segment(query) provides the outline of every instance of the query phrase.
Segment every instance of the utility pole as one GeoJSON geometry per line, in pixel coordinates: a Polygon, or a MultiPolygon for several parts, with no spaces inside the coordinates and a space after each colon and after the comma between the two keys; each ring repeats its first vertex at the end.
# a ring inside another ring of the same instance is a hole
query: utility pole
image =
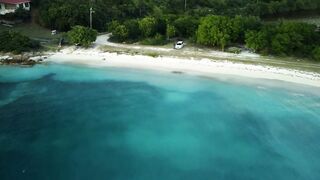
{"type": "Polygon", "coordinates": [[[90,27],[92,30],[92,14],[95,12],[91,6],[90,11],[90,27]]]}

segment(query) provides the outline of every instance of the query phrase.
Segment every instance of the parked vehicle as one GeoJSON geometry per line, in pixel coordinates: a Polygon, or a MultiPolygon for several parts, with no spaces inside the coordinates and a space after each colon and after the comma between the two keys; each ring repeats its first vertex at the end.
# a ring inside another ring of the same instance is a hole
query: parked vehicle
{"type": "Polygon", "coordinates": [[[184,42],[182,41],[177,41],[174,47],[176,49],[182,49],[184,46],[184,42]]]}

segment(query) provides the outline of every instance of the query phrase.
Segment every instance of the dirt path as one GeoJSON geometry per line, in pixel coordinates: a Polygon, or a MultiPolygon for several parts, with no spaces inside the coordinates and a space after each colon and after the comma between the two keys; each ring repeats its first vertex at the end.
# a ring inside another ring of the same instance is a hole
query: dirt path
{"type": "Polygon", "coordinates": [[[186,47],[180,50],[174,50],[171,45],[163,46],[152,46],[133,44],[124,44],[109,42],[110,34],[105,34],[103,35],[99,35],[94,43],[96,48],[111,52],[121,52],[131,54],[138,54],[154,56],[166,56],[183,58],[194,59],[202,59],[223,60],[246,63],[250,64],[269,65],[277,67],[283,67],[295,69],[311,71],[316,72],[320,72],[320,64],[296,58],[285,58],[269,56],[262,56],[258,54],[252,53],[248,51],[244,51],[239,54],[217,51],[219,50],[213,50],[209,48],[202,48],[191,46],[186,45],[186,47]]]}

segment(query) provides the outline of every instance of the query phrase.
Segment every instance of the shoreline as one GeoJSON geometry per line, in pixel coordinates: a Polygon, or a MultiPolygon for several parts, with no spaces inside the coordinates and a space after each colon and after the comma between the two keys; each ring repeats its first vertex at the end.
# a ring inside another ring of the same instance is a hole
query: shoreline
{"type": "Polygon", "coordinates": [[[267,65],[260,65],[246,64],[239,62],[233,62],[225,60],[195,59],[191,59],[175,57],[154,57],[143,55],[133,55],[104,52],[100,51],[98,48],[82,49],[74,49],[74,47],[69,47],[61,50],[60,52],[48,54],[48,58],[43,62],[51,62],[61,64],[74,64],[100,68],[107,67],[113,67],[126,68],[139,69],[163,71],[187,74],[194,75],[198,75],[210,77],[215,77],[218,75],[229,75],[255,79],[261,79],[278,80],[298,84],[306,85],[316,87],[320,87],[320,73],[304,71],[293,69],[269,66],[267,65]]]}

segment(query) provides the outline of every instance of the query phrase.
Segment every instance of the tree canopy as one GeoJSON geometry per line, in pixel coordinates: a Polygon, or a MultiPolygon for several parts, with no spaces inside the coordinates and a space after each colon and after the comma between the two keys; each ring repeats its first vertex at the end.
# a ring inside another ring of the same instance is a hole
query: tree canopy
{"type": "Polygon", "coordinates": [[[75,26],[71,28],[73,29],[69,31],[68,34],[69,41],[73,44],[81,45],[82,46],[87,47],[91,45],[91,43],[95,41],[97,36],[97,31],[94,30],[86,27],[80,26],[75,26]]]}
{"type": "Polygon", "coordinates": [[[0,52],[10,52],[19,53],[28,51],[39,48],[40,46],[38,42],[32,40],[26,36],[14,31],[2,31],[4,32],[0,32],[0,52]]]}
{"type": "Polygon", "coordinates": [[[247,47],[251,48],[258,52],[269,53],[280,55],[310,56],[313,51],[316,59],[318,51],[317,48],[320,43],[320,34],[316,31],[317,27],[314,25],[302,23],[294,22],[282,22],[272,25],[266,25],[258,31],[253,31],[247,32],[246,37],[246,43],[247,47]]]}
{"type": "Polygon", "coordinates": [[[92,6],[95,12],[93,15],[93,28],[99,31],[107,31],[112,32],[112,39],[122,42],[134,42],[139,41],[148,44],[164,44],[168,39],[175,38],[184,38],[193,40],[196,43],[203,45],[221,48],[223,50],[228,46],[233,45],[244,44],[249,48],[257,52],[268,54],[284,55],[307,56],[315,59],[319,59],[319,48],[320,36],[314,25],[291,23],[284,22],[276,23],[264,23],[261,19],[268,17],[281,17],[281,16],[307,12],[320,12],[320,0],[187,0],[187,5],[185,9],[184,0],[67,0],[34,0],[33,3],[39,11],[38,22],[42,25],[49,28],[63,31],[67,31],[74,27],[70,33],[72,42],[86,46],[91,43],[95,33],[83,28],[89,25],[89,10],[92,6]],[[77,35],[71,33],[77,31],[89,33],[77,35]],[[87,41],[79,35],[84,35],[88,37],[87,41]]]}
{"type": "Polygon", "coordinates": [[[231,18],[226,16],[207,16],[201,20],[199,27],[197,31],[197,43],[209,46],[219,46],[224,51],[225,46],[231,43],[240,42],[244,41],[244,33],[249,30],[258,29],[261,25],[260,19],[253,17],[246,17],[236,16],[235,18],[231,18]]]}
{"type": "MultiPolygon", "coordinates": [[[[320,0],[234,0],[187,0],[187,9],[184,9],[184,0],[98,0],[33,0],[33,4],[39,8],[39,22],[43,25],[47,27],[64,31],[69,30],[72,26],[77,25],[87,26],[89,23],[89,8],[93,7],[95,11],[93,15],[94,19],[93,24],[94,28],[100,30],[105,30],[105,24],[115,20],[122,21],[128,19],[143,18],[147,16],[152,16],[156,17],[170,15],[187,15],[193,17],[201,17],[209,15],[218,15],[233,16],[238,15],[247,16],[270,17],[282,15],[289,15],[295,13],[307,11],[316,11],[320,9],[320,0]]],[[[188,22],[195,23],[191,21],[187,21],[184,17],[177,22],[188,22]]],[[[183,30],[177,30],[177,33],[184,34],[183,30]]]]}

